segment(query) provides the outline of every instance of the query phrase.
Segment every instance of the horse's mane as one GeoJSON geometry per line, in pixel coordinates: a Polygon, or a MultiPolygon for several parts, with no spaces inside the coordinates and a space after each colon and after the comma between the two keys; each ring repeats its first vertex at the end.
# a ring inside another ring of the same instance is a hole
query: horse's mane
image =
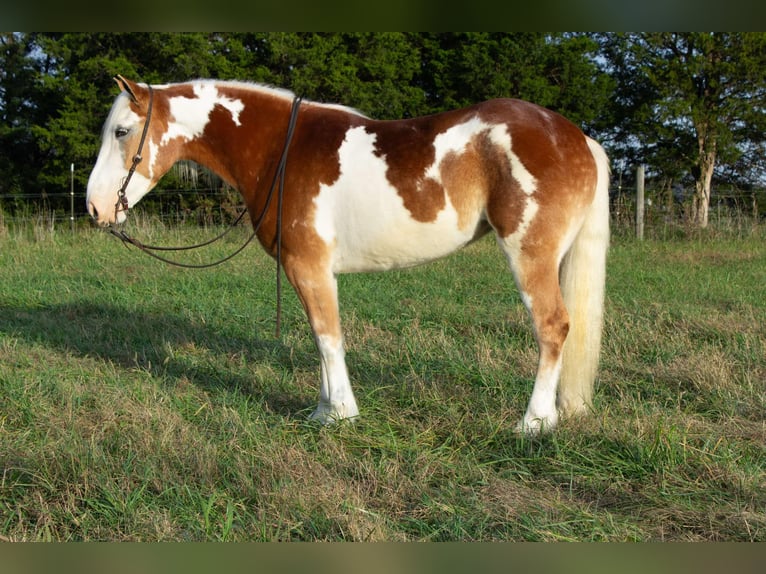
{"type": "MultiPolygon", "coordinates": [[[[213,84],[219,86],[248,91],[253,91],[289,100],[293,100],[296,96],[294,92],[290,90],[265,83],[253,82],[237,80],[226,80],[206,79],[200,78],[183,83],[190,84],[200,83],[209,84],[213,84]]],[[[330,109],[335,109],[367,118],[368,117],[357,109],[344,105],[332,103],[325,103],[304,99],[303,98],[302,103],[330,109]]]]}

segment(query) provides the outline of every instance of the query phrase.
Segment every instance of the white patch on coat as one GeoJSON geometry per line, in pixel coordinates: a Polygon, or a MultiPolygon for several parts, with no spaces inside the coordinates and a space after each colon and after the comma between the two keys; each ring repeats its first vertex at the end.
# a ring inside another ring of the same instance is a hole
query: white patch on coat
{"type": "Polygon", "coordinates": [[[517,155],[513,152],[512,145],[512,138],[505,125],[495,125],[490,132],[490,140],[497,146],[503,149],[510,162],[512,175],[516,180],[524,193],[529,197],[537,190],[537,180],[528,170],[517,155]]]}
{"type": "Polygon", "coordinates": [[[537,180],[529,171],[518,156],[512,150],[512,139],[505,126],[496,126],[491,133],[492,141],[503,148],[510,162],[512,177],[516,180],[526,197],[523,214],[520,222],[515,232],[503,239],[499,240],[513,268],[514,262],[519,261],[522,244],[527,232],[539,209],[538,203],[534,200],[533,195],[537,189],[537,180]]]}
{"type": "Polygon", "coordinates": [[[425,176],[442,184],[440,165],[448,154],[462,152],[466,147],[469,141],[477,134],[489,128],[490,127],[475,116],[466,122],[451,127],[439,134],[434,139],[433,146],[435,151],[433,164],[426,169],[425,176]]]}
{"type": "Polygon", "coordinates": [[[235,125],[240,126],[239,116],[244,108],[244,103],[239,99],[230,98],[220,94],[216,85],[208,82],[193,83],[194,98],[180,96],[169,98],[169,106],[171,119],[159,145],[161,146],[174,139],[180,137],[187,140],[192,140],[202,135],[209,121],[211,113],[217,104],[229,111],[235,125]]]}
{"type": "Polygon", "coordinates": [[[519,268],[522,246],[528,230],[539,210],[539,204],[535,201],[533,196],[537,189],[537,180],[529,171],[517,155],[512,151],[512,139],[505,126],[496,126],[491,133],[492,142],[503,148],[510,162],[512,177],[516,180],[526,197],[521,220],[516,230],[505,238],[498,237],[497,239],[506,256],[519,288],[522,299],[527,308],[531,308],[533,301],[532,295],[524,291],[519,281],[520,274],[524,272],[519,268]]]}
{"type": "MultiPolygon", "coordinates": [[[[402,198],[386,177],[388,166],[385,158],[375,154],[375,134],[367,132],[363,125],[348,130],[339,150],[340,176],[332,185],[320,185],[320,192],[314,200],[315,206],[314,226],[319,236],[327,243],[334,246],[333,271],[337,273],[380,270],[412,266],[442,257],[472,240],[481,213],[477,212],[475,222],[461,230],[458,225],[458,215],[446,194],[444,207],[430,223],[417,221],[405,206],[402,198]]],[[[461,139],[443,139],[442,150],[463,149],[466,135],[461,139]]]]}
{"type": "Polygon", "coordinates": [[[483,133],[488,133],[490,141],[496,146],[504,151],[510,162],[513,175],[526,195],[531,195],[536,190],[537,180],[527,169],[512,149],[511,138],[506,125],[487,123],[475,116],[465,122],[456,125],[439,134],[434,138],[435,158],[433,163],[426,171],[426,176],[441,183],[440,166],[448,154],[455,153],[460,154],[475,137],[483,133]]]}

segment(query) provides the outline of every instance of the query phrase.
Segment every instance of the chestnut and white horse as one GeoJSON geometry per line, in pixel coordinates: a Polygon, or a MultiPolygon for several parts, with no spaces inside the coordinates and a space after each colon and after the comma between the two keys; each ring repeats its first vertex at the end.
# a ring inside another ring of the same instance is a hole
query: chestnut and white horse
{"type": "Polygon", "coordinates": [[[277,255],[277,230],[281,226],[281,263],[306,312],[321,358],[321,382],[318,407],[311,416],[325,423],[359,416],[347,371],[339,312],[336,277],[339,273],[386,270],[417,265],[442,257],[493,231],[531,317],[539,350],[539,362],[530,401],[518,429],[532,434],[555,426],[559,418],[589,410],[599,356],[609,228],[608,195],[609,162],[601,146],[562,116],[528,102],[498,98],[463,109],[411,119],[378,122],[344,106],[298,101],[291,92],[248,83],[202,80],[150,87],[116,76],[120,91],[106,120],[100,153],[87,185],[87,209],[100,226],[122,224],[128,212],[178,160],[192,160],[213,170],[242,194],[253,222],[260,217],[256,236],[268,254],[277,255]],[[289,129],[290,137],[282,206],[270,199],[289,129]]]}

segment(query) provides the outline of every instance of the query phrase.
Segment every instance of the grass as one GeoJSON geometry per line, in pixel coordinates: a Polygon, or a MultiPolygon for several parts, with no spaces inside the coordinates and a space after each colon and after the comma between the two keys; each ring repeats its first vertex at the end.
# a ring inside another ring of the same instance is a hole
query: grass
{"type": "MultiPolygon", "coordinates": [[[[514,435],[513,426],[523,413],[532,385],[536,355],[528,322],[503,259],[492,240],[482,241],[443,261],[416,270],[340,277],[340,289],[349,367],[362,414],[358,423],[324,428],[307,421],[318,394],[318,359],[304,315],[292,290],[284,290],[282,341],[274,340],[274,263],[254,247],[223,267],[204,271],[180,270],[155,262],[97,230],[0,234],[0,540],[402,540],[619,541],[766,540],[766,243],[758,232],[738,237],[712,234],[663,242],[616,239],[610,253],[606,321],[601,372],[592,416],[563,424],[557,432],[534,440],[514,435]]],[[[212,230],[143,228],[136,233],[160,243],[188,243],[212,234],[212,230]]],[[[208,252],[211,259],[234,248],[236,238],[208,252]]]]}

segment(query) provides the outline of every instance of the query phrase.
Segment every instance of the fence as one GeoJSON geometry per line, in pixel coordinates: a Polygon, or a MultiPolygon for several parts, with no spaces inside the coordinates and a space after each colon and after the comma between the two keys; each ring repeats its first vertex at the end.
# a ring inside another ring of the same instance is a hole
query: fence
{"type": "MultiPolygon", "coordinates": [[[[147,195],[137,207],[138,211],[161,221],[168,225],[183,224],[216,225],[230,223],[243,208],[243,203],[238,193],[226,186],[213,188],[187,189],[156,189],[147,195]]],[[[42,195],[33,193],[6,195],[0,195],[0,228],[21,227],[33,225],[59,230],[69,228],[73,229],[90,225],[90,218],[86,211],[84,191],[71,191],[42,195]]],[[[731,189],[718,189],[713,192],[710,205],[709,221],[711,226],[736,230],[766,224],[766,190],[742,191],[731,189]]],[[[688,218],[690,190],[662,190],[649,188],[644,191],[643,213],[644,229],[647,237],[668,238],[689,229],[688,218]]],[[[610,190],[612,225],[615,233],[627,235],[635,234],[637,229],[637,196],[635,186],[619,188],[615,186],[610,190]]]]}
{"type": "MultiPolygon", "coordinates": [[[[224,224],[235,218],[243,206],[242,200],[234,190],[222,187],[221,188],[181,189],[155,189],[143,199],[136,209],[170,225],[192,223],[209,225],[224,224]]],[[[90,223],[90,217],[86,209],[85,192],[69,192],[38,194],[28,193],[8,195],[0,195],[0,226],[12,226],[41,225],[58,228],[68,226],[73,229],[90,223]]]]}
{"type": "MultiPolygon", "coordinates": [[[[613,229],[619,233],[663,239],[689,233],[694,227],[690,221],[691,200],[694,190],[686,188],[664,189],[649,188],[639,191],[641,179],[639,175],[636,186],[619,188],[615,186],[610,191],[610,204],[613,229]],[[639,196],[644,197],[641,206],[637,205],[639,196]]],[[[712,190],[709,208],[709,227],[725,231],[746,232],[754,227],[766,224],[766,189],[744,191],[733,188],[718,188],[712,190]]]]}

